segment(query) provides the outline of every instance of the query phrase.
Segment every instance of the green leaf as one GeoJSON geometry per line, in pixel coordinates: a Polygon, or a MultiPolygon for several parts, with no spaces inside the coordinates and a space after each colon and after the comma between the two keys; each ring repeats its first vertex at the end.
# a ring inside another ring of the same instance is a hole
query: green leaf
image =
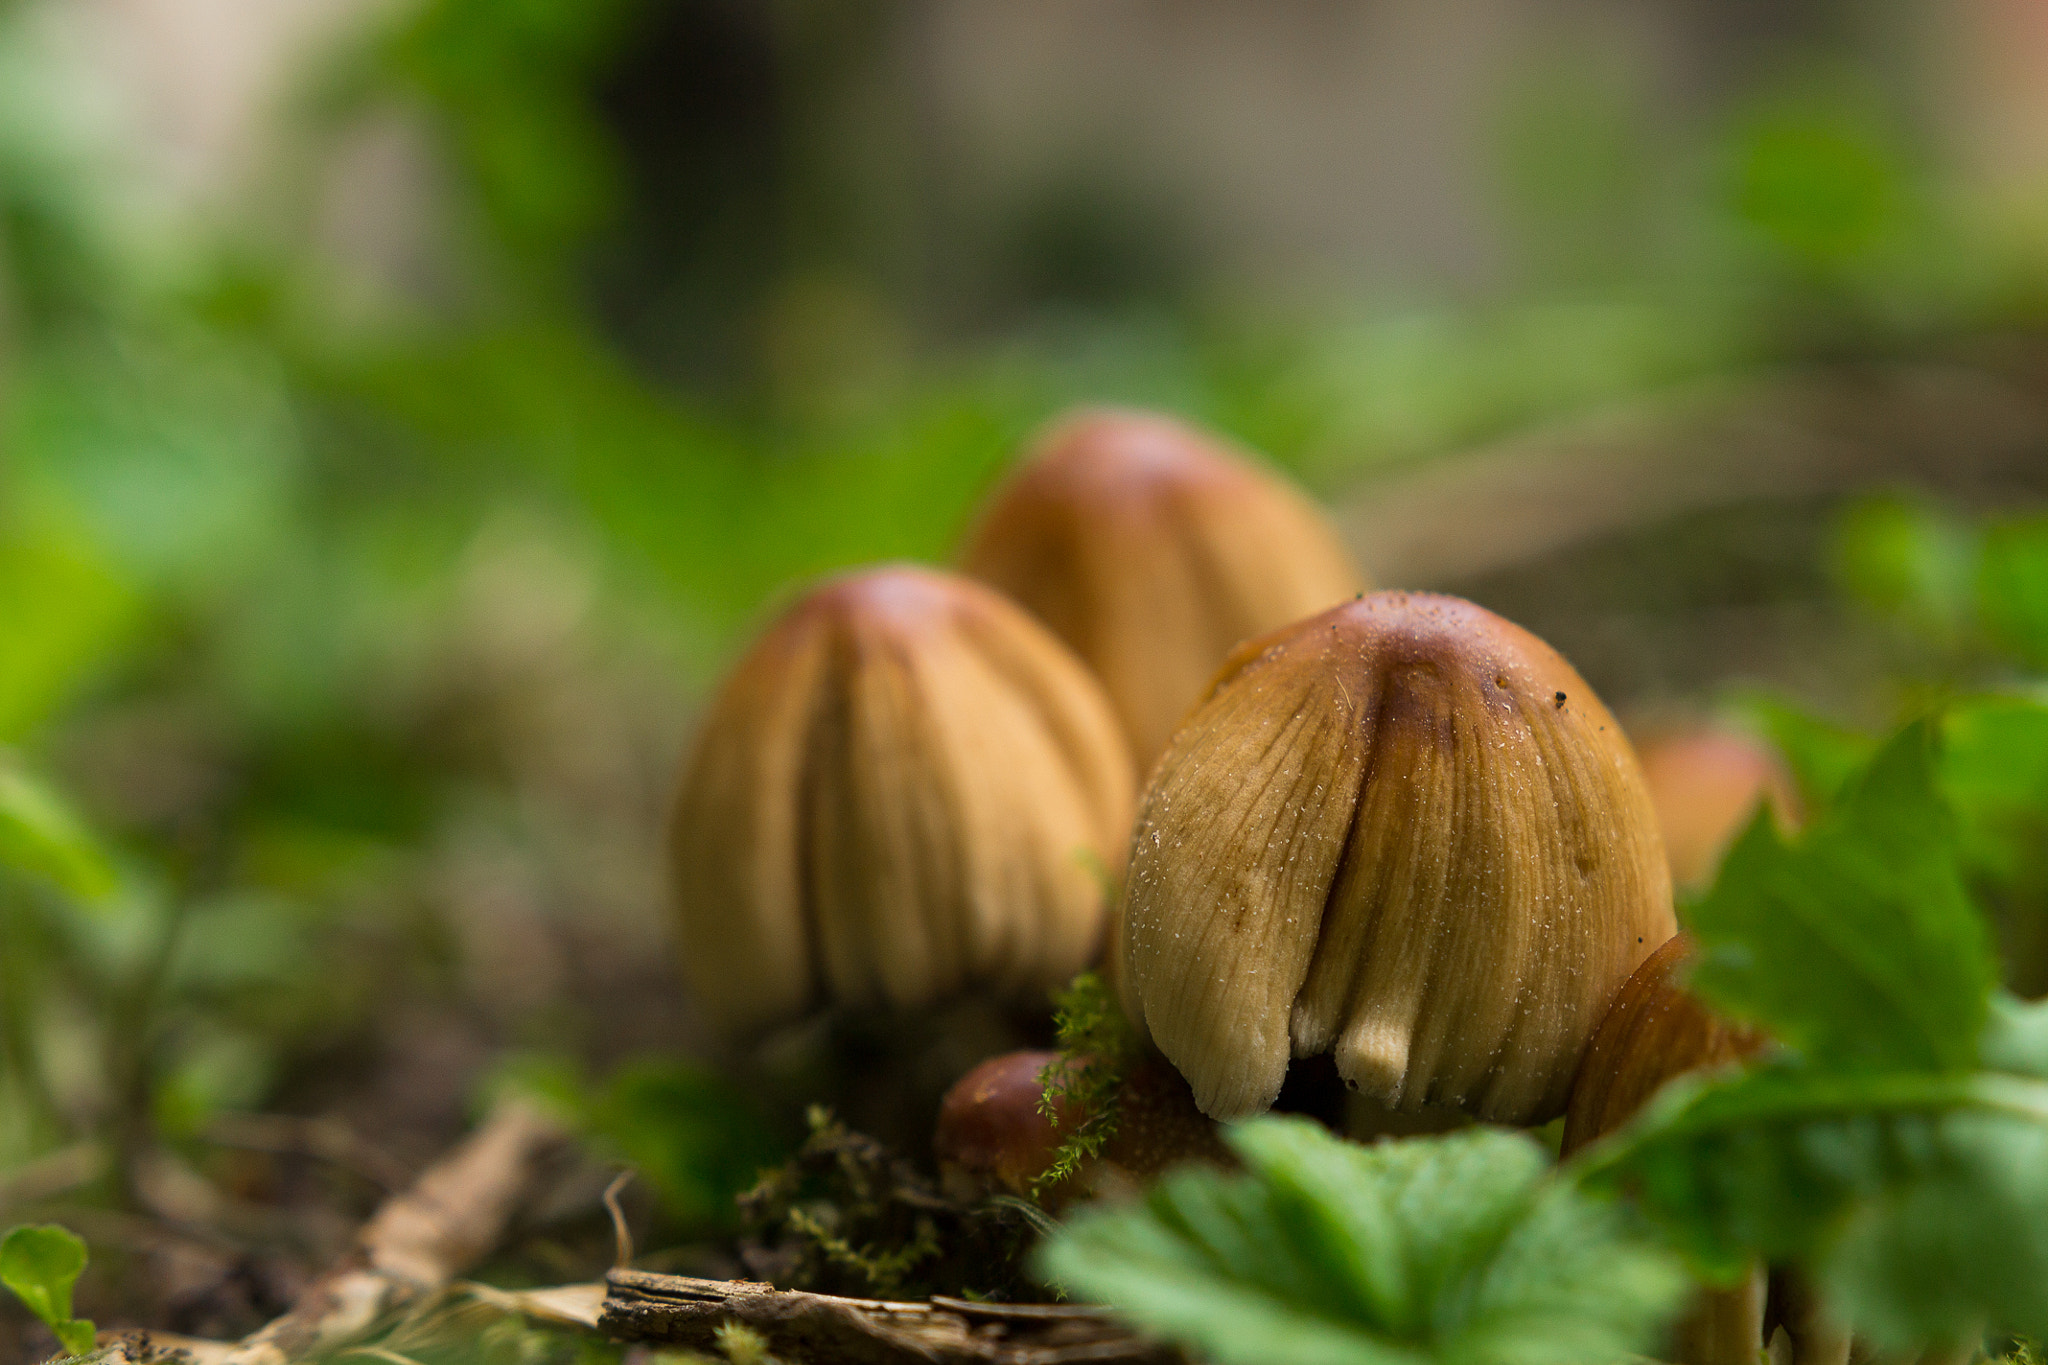
{"type": "Polygon", "coordinates": [[[1985,696],[1958,702],[1943,717],[1941,784],[1958,817],[1962,857],[1973,873],[2008,884],[2041,870],[2048,847],[2048,706],[2024,696],[1985,696]]]}
{"type": "Polygon", "coordinates": [[[59,795],[0,755],[0,867],[45,878],[74,896],[89,902],[103,899],[114,890],[118,878],[108,854],[59,795]]]}
{"type": "Polygon", "coordinates": [[[573,1062],[544,1054],[517,1054],[503,1062],[489,1088],[517,1093],[555,1113],[586,1135],[598,1150],[633,1167],[660,1198],[663,1214],[681,1229],[693,1233],[713,1232],[732,1224],[738,1216],[736,1196],[758,1182],[763,1171],[789,1159],[793,1141],[766,1118],[757,1100],[714,1072],[666,1057],[627,1058],[602,1084],[591,1084],[573,1062]]]}
{"type": "Polygon", "coordinates": [[[624,1063],[596,1095],[587,1113],[591,1132],[639,1170],[659,1194],[669,1217],[690,1228],[715,1228],[731,1222],[736,1215],[735,1197],[754,1184],[763,1170],[788,1157],[787,1143],[779,1141],[755,1104],[729,1082],[702,1068],[669,1059],[643,1059],[624,1063]]]}
{"type": "Polygon", "coordinates": [[[2048,669],[2048,517],[2039,516],[1996,523],[1985,532],[1977,580],[1979,609],[1991,638],[2033,669],[2048,669]]]}
{"type": "Polygon", "coordinates": [[[1692,908],[1691,927],[1703,948],[1691,981],[1702,996],[1734,1016],[1754,1021],[1819,1065],[1954,1073],[1974,1066],[1996,968],[1984,923],[1967,898],[1957,865],[1950,814],[1936,787],[1933,726],[1922,721],[1891,741],[1831,810],[1796,845],[1783,843],[1768,819],[1756,820],[1732,850],[1712,891],[1692,908]]]}
{"type": "MultiPolygon", "coordinates": [[[[1785,1058],[1732,1080],[1671,1086],[1619,1140],[1590,1154],[1582,1172],[1597,1187],[1618,1178],[1701,1265],[1728,1270],[1758,1256],[1807,1265],[1856,1329],[1902,1348],[1983,1326],[2036,1333],[2048,1322],[2048,1084],[1992,1070],[1968,1074],[1830,1074],[1785,1058]]],[[[2048,1033],[2025,1018],[2026,1042],[2037,1063],[2048,1033]]]]}
{"type": "Polygon", "coordinates": [[[1829,808],[1851,778],[1863,768],[1877,748],[1871,737],[1813,716],[1774,697],[1760,695],[1747,698],[1741,707],[1777,748],[1793,772],[1807,816],[1815,819],[1829,808]]]}
{"type": "Polygon", "coordinates": [[[1527,1135],[1485,1130],[1364,1147],[1344,1142],[1304,1119],[1263,1118],[1235,1127],[1229,1135],[1246,1175],[1187,1170],[1165,1178],[1142,1205],[1082,1213],[1041,1251],[1044,1272],[1147,1327],[1229,1365],[1239,1362],[1540,1363],[1611,1359],[1652,1348],[1684,1292],[1685,1280],[1672,1260],[1632,1236],[1619,1210],[1548,1178],[1548,1155],[1527,1135]]]}
{"type": "Polygon", "coordinates": [[[65,1351],[81,1355],[93,1349],[95,1330],[91,1321],[72,1318],[72,1290],[88,1259],[85,1243],[60,1225],[15,1226],[0,1243],[0,1281],[55,1332],[65,1351]]]}
{"type": "Polygon", "coordinates": [[[128,643],[140,619],[136,590],[73,520],[52,510],[33,515],[19,513],[0,526],[0,620],[6,621],[7,645],[0,653],[0,742],[18,739],[58,711],[80,687],[128,643]]]}
{"type": "Polygon", "coordinates": [[[1835,579],[1847,592],[1882,614],[1901,618],[1926,630],[1953,633],[1967,618],[1974,604],[1972,575],[1978,550],[1972,532],[1952,518],[1921,502],[1895,496],[1876,496],[1859,501],[1844,514],[1836,528],[1832,555],[1835,579]]]}

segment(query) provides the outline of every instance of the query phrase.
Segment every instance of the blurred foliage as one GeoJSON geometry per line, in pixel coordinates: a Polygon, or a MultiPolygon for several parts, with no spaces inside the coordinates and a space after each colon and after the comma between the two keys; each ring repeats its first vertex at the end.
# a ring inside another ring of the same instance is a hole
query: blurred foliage
{"type": "Polygon", "coordinates": [[[501,1070],[500,1083],[538,1099],[566,1117],[606,1157],[623,1162],[654,1189],[667,1234],[691,1238],[733,1231],[738,1218],[737,1199],[796,1148],[798,1133],[781,1131],[758,1099],[708,1068],[665,1058],[639,1058],[624,1064],[602,1083],[592,1084],[564,1059],[519,1058],[501,1070]]]}
{"type": "Polygon", "coordinates": [[[1636,1121],[1590,1152],[1581,1168],[1603,1184],[1619,1179],[1699,1264],[1728,1274],[1757,1259],[1804,1266],[1844,1320],[1880,1348],[1909,1349],[1933,1341],[1973,1341],[1986,1330],[2039,1334],[2048,1324],[2048,1244],[2039,1233],[2048,1198],[2041,1157],[2048,1140],[2044,1006],[2022,1003],[1998,988],[1985,919],[1965,889],[1966,830],[1978,813],[1943,800],[1937,726],[1924,720],[1899,732],[1857,773],[1832,809],[1789,844],[1766,817],[1755,820],[1687,921],[1702,950],[1689,985],[1716,1008],[1762,1027],[1782,1046],[1737,1075],[1693,1075],[1661,1092],[1636,1121]]]}
{"type": "MultiPolygon", "coordinates": [[[[1572,65],[1528,74],[1501,123],[1502,188],[1529,232],[1526,271],[1484,304],[1378,300],[1283,316],[1185,284],[1178,268],[1084,300],[1031,298],[985,331],[926,328],[915,290],[799,247],[831,232],[766,232],[767,278],[742,300],[738,391],[668,381],[687,338],[629,335],[594,302],[608,239],[635,187],[603,89],[657,14],[635,0],[427,0],[389,10],[301,73],[269,163],[203,210],[168,201],[96,109],[39,2],[0,7],[0,742],[0,1176],[83,1144],[114,1156],[68,1190],[85,1203],[136,1205],[132,1157],[160,1145],[211,1171],[210,1124],[236,1109],[318,1110],[353,1083],[371,1123],[395,1111],[458,1122],[456,1089],[504,1045],[574,1054],[554,1090],[604,1149],[641,1169],[678,1237],[714,1228],[786,1133],[712,1071],[640,1055],[687,1035],[686,1018],[626,1016],[629,995],[659,996],[659,791],[697,687],[766,604],[804,578],[880,557],[944,558],[972,505],[1038,423],[1073,401],[1153,403],[1230,432],[1327,492],[1358,476],[1640,394],[1787,361],[1895,355],[1969,333],[2040,322],[2048,305],[2048,249],[2004,221],[1943,197],[1939,169],[1871,90],[1823,69],[1760,86],[1682,136],[1643,117],[1650,93],[1572,65]],[[332,162],[387,125],[418,142],[424,264],[366,283],[322,233],[332,162]],[[643,976],[622,985],[577,956],[590,939],[643,976]]],[[[1844,529],[1838,568],[1848,591],[1922,641],[1920,692],[1991,678],[2011,691],[1948,714],[1947,794],[1984,812],[1967,870],[2012,915],[2048,880],[2032,841],[2047,747],[2020,671],[2048,662],[2048,532],[2026,520],[1984,527],[1898,499],[1864,508],[1844,529]]],[[[1774,724],[1819,809],[1865,761],[1870,740],[1780,708],[1774,724]]],[[[572,1356],[503,1323],[484,1356],[572,1356]]]]}

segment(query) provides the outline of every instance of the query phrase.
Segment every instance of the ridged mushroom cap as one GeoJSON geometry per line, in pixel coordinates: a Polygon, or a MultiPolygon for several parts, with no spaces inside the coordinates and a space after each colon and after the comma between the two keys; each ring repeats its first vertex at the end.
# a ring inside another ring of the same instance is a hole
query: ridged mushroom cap
{"type": "Polygon", "coordinates": [[[1205,1113],[1231,1119],[1269,1108],[1293,1057],[1332,1052],[1346,1082],[1395,1109],[1450,1103],[1490,1120],[1532,1124],[1560,1113],[1580,1057],[1613,995],[1642,959],[1675,931],[1669,879],[1647,795],[1625,735],[1572,667],[1535,636],[1468,602],[1444,596],[1387,592],[1366,596],[1241,646],[1173,740],[1143,792],[1115,945],[1118,988],[1128,1013],[1185,1075],[1205,1113]]]}
{"type": "Polygon", "coordinates": [[[716,693],[684,771],[670,842],[685,975],[711,1019],[738,1033],[833,1003],[913,1009],[979,987],[1026,997],[1039,993],[1083,968],[1100,945],[1105,908],[1099,867],[1121,868],[1132,801],[1131,762],[1107,699],[1083,665],[1032,617],[981,584],[913,567],[889,567],[831,580],[804,597],[759,638],[716,693]]]}
{"type": "Polygon", "coordinates": [[[1657,814],[1674,882],[1683,888],[1703,885],[1711,880],[1728,848],[1762,802],[1768,802],[1780,824],[1789,829],[1798,825],[1802,808],[1795,786],[1780,757],[1766,745],[1745,735],[1710,729],[1660,734],[1637,745],[1642,769],[1657,814]]]}
{"type": "Polygon", "coordinates": [[[1240,642],[1351,597],[1366,586],[1361,572],[1320,510],[1294,487],[1209,436],[1164,416],[1125,410],[1089,410],[1050,428],[1018,471],[997,491],[966,543],[960,562],[964,572],[995,585],[1047,623],[1103,679],[1141,765],[1150,765],[1229,651],[1240,642]]]}

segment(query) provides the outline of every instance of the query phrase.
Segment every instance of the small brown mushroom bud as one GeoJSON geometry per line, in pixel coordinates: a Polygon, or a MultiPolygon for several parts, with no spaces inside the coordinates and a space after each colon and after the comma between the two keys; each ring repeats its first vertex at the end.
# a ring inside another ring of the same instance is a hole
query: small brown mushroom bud
{"type": "Polygon", "coordinates": [[[1128,732],[1138,764],[1149,766],[1230,650],[1240,642],[1353,596],[1365,587],[1364,577],[1321,512],[1298,490],[1202,433],[1162,415],[1099,409],[1072,416],[1049,430],[1027,462],[995,496],[968,540],[960,561],[965,572],[996,585],[1051,626],[1101,677],[1128,732]]]}
{"type": "Polygon", "coordinates": [[[1689,937],[1678,934],[1664,943],[1641,964],[1614,998],[1588,1050],[1572,1088],[1562,1143],[1565,1157],[1621,1126],[1661,1087],[1675,1077],[1698,1070],[1729,1065],[1755,1054],[1768,1040],[1760,1031],[1722,1019],[1684,989],[1678,978],[1693,949],[1689,937]]]}
{"type": "Polygon", "coordinates": [[[1750,819],[1759,803],[1767,800],[1780,824],[1789,829],[1798,825],[1801,807],[1797,792],[1782,762],[1770,748],[1747,736],[1716,730],[1701,730],[1654,737],[1639,746],[1640,764],[1657,814],[1674,882],[1681,887],[1698,887],[1710,881],[1729,845],[1750,819]]]}
{"type": "MultiPolygon", "coordinates": [[[[1691,941],[1681,934],[1664,943],[1636,970],[1614,999],[1586,1055],[1572,1089],[1561,1149],[1566,1156],[1626,1123],[1665,1083],[1688,1072],[1733,1064],[1759,1051],[1767,1041],[1761,1032],[1723,1020],[1683,988],[1677,977],[1692,951],[1691,941]]],[[[1675,1358],[1681,1365],[1753,1365],[1764,1345],[1767,1278],[1759,1265],[1731,1288],[1704,1290],[1677,1329],[1675,1358]]]]}
{"type": "Polygon", "coordinates": [[[1292,1057],[1332,1052],[1344,1080],[1395,1110],[1453,1104],[1488,1120],[1533,1124],[1562,1112],[1572,1076],[1608,1002],[1639,961],[1675,931],[1667,870],[1647,796],[1625,735],[1572,667],[1536,637],[1470,603],[1440,595],[1374,593],[1241,646],[1155,768],[1143,797],[1115,948],[1124,1008],[1186,1077],[1205,1113],[1233,1119],[1271,1107],[1292,1057]]]}
{"type": "Polygon", "coordinates": [[[672,818],[671,849],[685,975],[711,1019],[738,1033],[829,1003],[912,1009],[976,988],[1033,999],[1086,965],[1101,943],[1105,908],[1101,868],[1119,869],[1132,801],[1130,762],[1110,706],[1080,661],[1022,610],[981,585],[921,568],[893,567],[837,578],[808,594],[765,632],[731,673],[708,710],[672,818]]]}
{"type": "Polygon", "coordinates": [[[946,1192],[963,1200],[998,1191],[1024,1196],[1054,1161],[1065,1129],[1072,1121],[1069,1105],[1056,1105],[1063,1121],[1058,1125],[1042,1111],[1043,1072],[1061,1059],[1057,1051],[1019,1051],[988,1059],[971,1070],[947,1092],[941,1103],[933,1146],[946,1192]]]}
{"type": "MultiPolygon", "coordinates": [[[[961,1200],[999,1192],[1030,1196],[1082,1116],[1064,1098],[1056,1104],[1057,1122],[1042,1113],[1043,1073],[1061,1060],[1061,1053],[1028,1051],[1005,1054],[978,1065],[950,1089],[942,1103],[933,1145],[946,1191],[961,1200]]],[[[1171,1166],[1192,1160],[1227,1166],[1235,1164],[1214,1123],[1195,1107],[1185,1081],[1164,1064],[1149,1058],[1134,1062],[1116,1087],[1116,1114],[1101,1153],[1047,1194],[1054,1203],[1082,1197],[1114,1197],[1133,1192],[1171,1166]]]]}

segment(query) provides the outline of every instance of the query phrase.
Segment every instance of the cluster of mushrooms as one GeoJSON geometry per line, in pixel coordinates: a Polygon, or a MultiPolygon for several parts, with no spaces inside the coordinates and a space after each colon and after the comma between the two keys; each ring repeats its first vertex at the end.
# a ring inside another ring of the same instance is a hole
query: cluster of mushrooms
{"type": "MultiPolygon", "coordinates": [[[[821,583],[768,626],[715,694],[684,770],[671,839],[683,966],[701,1011],[735,1039],[835,1007],[912,1013],[967,996],[1037,1001],[1087,967],[1100,966],[1151,1059],[1130,1078],[1126,1121],[1103,1165],[1127,1181],[1185,1155],[1221,1157],[1212,1124],[1269,1110],[1296,1060],[1324,1055],[1373,1113],[1534,1126],[1564,1116],[1567,1151],[1612,1130],[1676,1073],[1741,1057],[1764,1042],[1715,1018],[1682,990],[1672,884],[1701,880],[1761,795],[1792,820],[1797,807],[1768,754],[1732,735],[1682,734],[1637,756],[1626,734],[1572,667],[1539,638],[1465,600],[1423,593],[1375,592],[1308,498],[1222,443],[1163,416],[1105,409],[1054,426],[978,517],[952,572],[898,564],[821,583]]],[[[1021,1191],[1045,1168],[1059,1135],[1038,1104],[1044,1053],[995,1058],[959,1082],[941,1110],[940,1156],[953,1166],[1021,1191]]],[[[1704,1295],[1677,1348],[1687,1363],[1753,1362],[1765,1338],[1765,1280],[1704,1295]]],[[[1846,1360],[1847,1339],[1780,1302],[1798,1361],[1846,1360]]]]}

